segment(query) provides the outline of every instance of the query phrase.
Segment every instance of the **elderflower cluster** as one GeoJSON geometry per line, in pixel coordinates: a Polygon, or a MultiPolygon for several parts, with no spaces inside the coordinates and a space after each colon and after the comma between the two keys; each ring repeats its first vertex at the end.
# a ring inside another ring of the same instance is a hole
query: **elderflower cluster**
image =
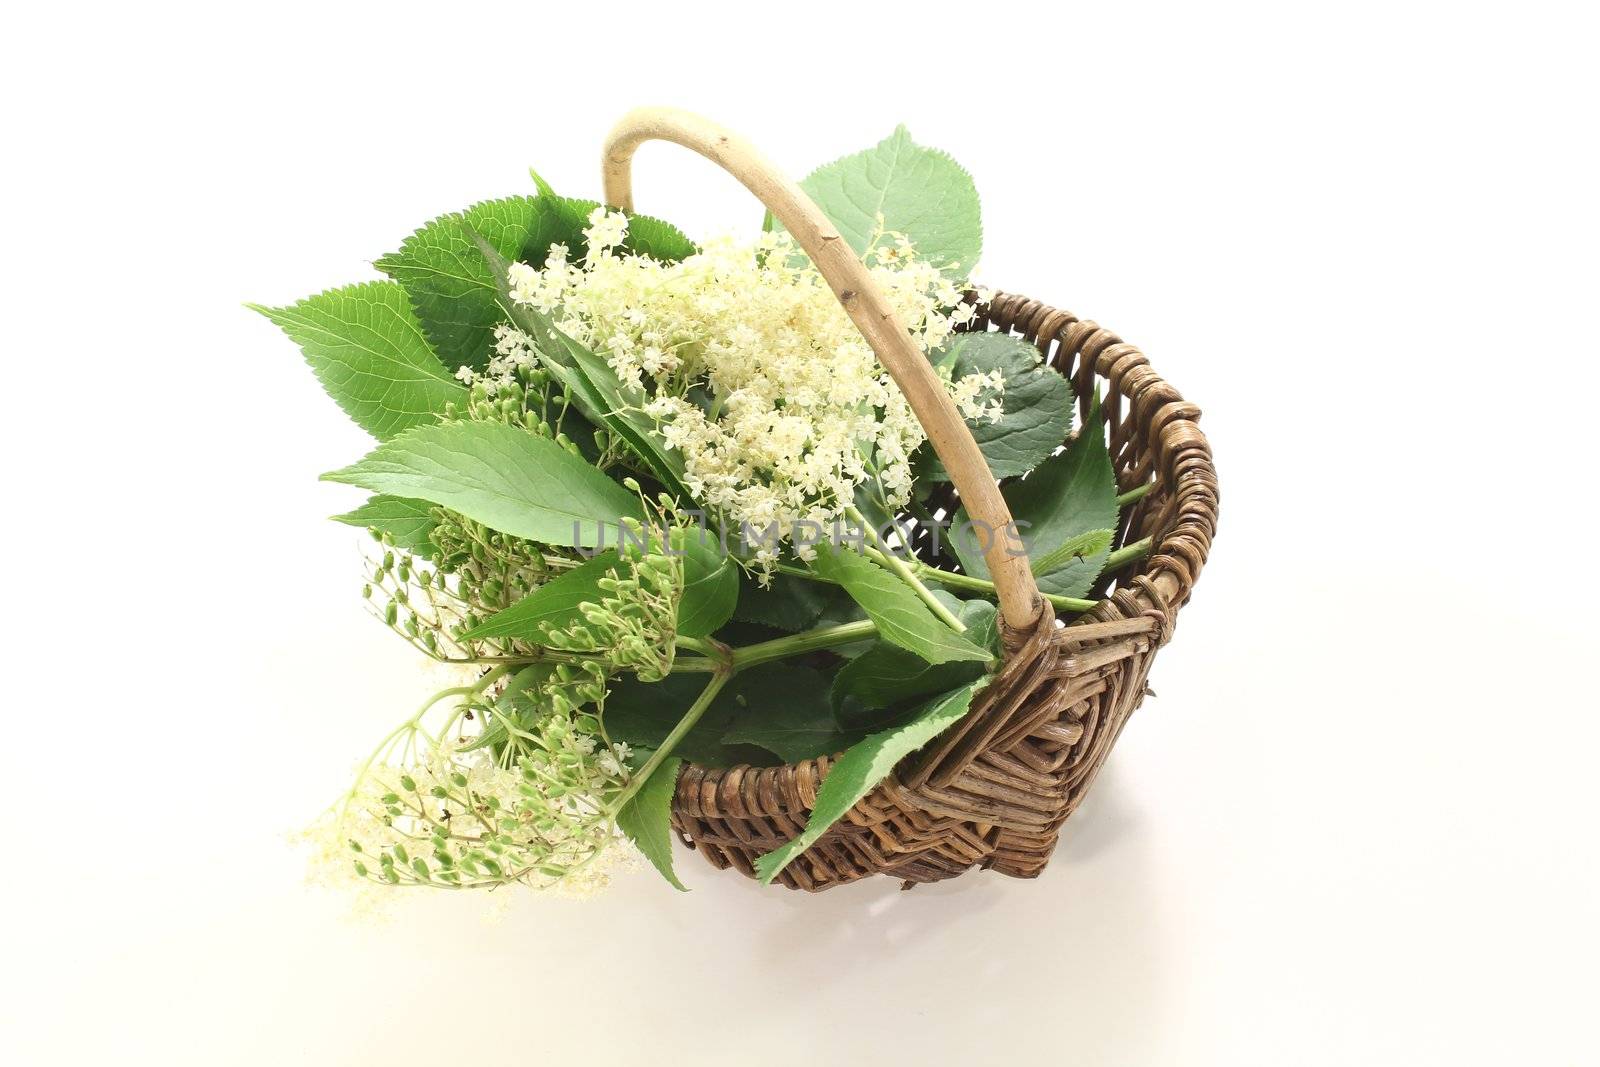
{"type": "Polygon", "coordinates": [[[1003,403],[1004,375],[1000,369],[996,368],[986,372],[974,372],[951,382],[949,389],[952,399],[965,418],[973,422],[998,422],[1003,414],[1003,403]]]}
{"type": "MultiPolygon", "coordinates": [[[[600,207],[591,216],[585,234],[588,250],[582,265],[570,262],[568,248],[553,246],[542,266],[512,265],[512,299],[551,316],[560,330],[604,356],[623,384],[639,392],[641,409],[655,419],[663,442],[683,455],[686,485],[700,503],[723,520],[778,534],[759,549],[755,564],[764,568],[777,559],[776,543],[803,521],[826,525],[839,517],[863,485],[875,480],[890,507],[904,506],[912,487],[910,455],[926,439],[920,424],[819,273],[784,234],[764,234],[753,243],[719,238],[681,262],[667,264],[621,251],[627,217],[600,207]]],[[[863,259],[922,351],[934,350],[975,313],[955,284],[901,235],[881,233],[863,259]]],[[[975,421],[999,418],[1001,378],[990,373],[950,383],[951,394],[964,416],[975,421]]],[[[515,362],[532,342],[508,327],[500,333],[496,357],[515,362]]]]}
{"type": "Polygon", "coordinates": [[[325,837],[336,837],[346,865],[360,878],[392,885],[423,885],[450,888],[490,887],[518,883],[537,888],[603,881],[595,864],[619,838],[609,807],[627,786],[627,745],[606,743],[585,730],[573,715],[548,710],[529,722],[519,715],[515,744],[502,747],[500,757],[478,738],[459,736],[424,744],[407,760],[371,763],[358,777],[342,813],[322,830],[325,837]]]}

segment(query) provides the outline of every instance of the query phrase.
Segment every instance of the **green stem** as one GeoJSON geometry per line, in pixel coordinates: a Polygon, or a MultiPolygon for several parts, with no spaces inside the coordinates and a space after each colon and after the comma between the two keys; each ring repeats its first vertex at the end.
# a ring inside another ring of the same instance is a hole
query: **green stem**
{"type": "Polygon", "coordinates": [[[869,556],[877,560],[910,585],[917,594],[939,619],[958,633],[965,632],[966,627],[952,611],[936,597],[933,593],[918,577],[919,571],[906,561],[881,548],[876,548],[869,551],[869,556]]]}
{"type": "Polygon", "coordinates": [[[656,750],[629,782],[622,792],[607,808],[607,816],[614,819],[619,812],[638,792],[704,714],[733,673],[731,669],[719,665],[705,688],[656,750]]]}
{"type": "Polygon", "coordinates": [[[672,668],[672,673],[712,673],[727,666],[727,660],[723,658],[714,659],[701,656],[693,657],[679,657],[675,659],[672,668]]]}
{"type": "Polygon", "coordinates": [[[697,639],[679,635],[674,641],[677,647],[697,652],[699,656],[686,659],[676,659],[673,666],[674,671],[694,671],[709,672],[724,668],[731,668],[731,651],[728,646],[714,639],[697,639]]]}
{"type": "Polygon", "coordinates": [[[966,627],[918,578],[909,565],[887,549],[872,527],[855,507],[846,507],[845,514],[860,526],[865,537],[870,541],[872,548],[870,555],[909,585],[916,594],[932,611],[943,622],[958,633],[965,632],[966,627]]]}
{"type": "Polygon", "coordinates": [[[338,819],[342,823],[362,781],[374,763],[390,749],[390,744],[407,731],[417,729],[423,717],[432,707],[452,696],[474,697],[480,695],[512,669],[512,665],[507,664],[496,667],[487,672],[471,686],[451,687],[436,692],[423,702],[412,715],[388,734],[378,745],[361,765],[350,788],[342,799],[338,819]]]}
{"type": "Polygon", "coordinates": [[[833,580],[820,575],[808,568],[790,564],[775,563],[773,569],[777,572],[825,584],[839,584],[833,580]]]}
{"type": "MultiPolygon", "coordinates": [[[[938,584],[954,589],[963,589],[994,598],[997,594],[994,584],[990,581],[963,574],[942,570],[915,560],[911,565],[919,575],[938,584]]],[[[1097,601],[1045,593],[1041,591],[1041,595],[1053,605],[1066,611],[1081,612],[1090,610],[1097,605],[1097,601]]],[[[839,584],[805,568],[778,563],[775,568],[779,572],[827,584],[839,584]]]]}
{"type": "Polygon", "coordinates": [[[1138,501],[1151,492],[1156,483],[1152,481],[1143,484],[1118,496],[1115,501],[1119,509],[1131,503],[1138,501]]]}
{"type": "Polygon", "coordinates": [[[768,641],[733,649],[731,653],[731,668],[736,672],[761,663],[825,649],[875,636],[878,628],[870,619],[819,628],[768,641]]]}
{"type": "MultiPolygon", "coordinates": [[[[919,563],[915,567],[929,579],[942,585],[981,593],[993,598],[997,593],[993,582],[968,575],[945,571],[919,563]]],[[[1040,595],[1050,602],[1055,607],[1074,612],[1088,611],[1096,606],[1096,601],[1051,594],[1041,591],[1040,595]]]]}
{"type": "Polygon", "coordinates": [[[427,647],[413,641],[414,645],[436,662],[457,665],[484,665],[497,664],[511,667],[532,665],[541,662],[558,662],[574,664],[603,659],[598,656],[580,653],[571,653],[548,649],[540,649],[533,653],[520,655],[454,657],[439,656],[428,652],[427,647]]]}
{"type": "Polygon", "coordinates": [[[674,643],[676,647],[690,650],[708,657],[714,657],[718,654],[711,644],[703,640],[684,636],[676,636],[674,643]]]}
{"type": "Polygon", "coordinates": [[[1103,572],[1113,571],[1134,560],[1142,558],[1148,554],[1152,547],[1152,540],[1149,536],[1136,542],[1124,546],[1109,554],[1103,568],[1103,572]]]}

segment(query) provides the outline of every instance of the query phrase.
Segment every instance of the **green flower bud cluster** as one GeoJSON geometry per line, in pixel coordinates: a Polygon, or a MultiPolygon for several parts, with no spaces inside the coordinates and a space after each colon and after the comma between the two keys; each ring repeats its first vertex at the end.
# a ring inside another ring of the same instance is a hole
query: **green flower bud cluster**
{"type": "Polygon", "coordinates": [[[435,508],[432,513],[436,523],[429,537],[435,547],[439,568],[454,577],[458,596],[476,612],[486,616],[499,611],[527,595],[550,578],[557,568],[575,564],[567,558],[528,540],[501,533],[443,508],[435,508]]]}
{"type": "MultiPolygon", "coordinates": [[[[605,700],[608,672],[605,665],[595,660],[587,660],[576,663],[560,663],[552,665],[549,675],[541,688],[544,703],[554,714],[577,715],[584,706],[599,706],[605,700]]],[[[587,728],[590,733],[598,733],[598,723],[592,716],[584,715],[579,720],[579,728],[587,728]]]]}
{"type": "Polygon", "coordinates": [[[547,623],[540,629],[545,647],[599,656],[610,670],[632,670],[645,682],[659,681],[672,670],[675,648],[677,608],[684,586],[682,557],[653,553],[628,557],[597,583],[603,595],[598,601],[584,603],[579,609],[584,621],[558,628],[547,623]]]}
{"type": "Polygon", "coordinates": [[[619,467],[639,473],[649,474],[651,468],[626,441],[623,437],[605,428],[596,428],[593,433],[594,447],[598,455],[593,464],[603,470],[619,467]]]}
{"type": "Polygon", "coordinates": [[[529,648],[518,642],[459,642],[458,635],[532,592],[560,570],[578,565],[572,555],[496,532],[446,509],[434,508],[431,561],[401,550],[386,533],[373,532],[379,548],[366,559],[364,594],[376,616],[399,635],[430,657],[447,659],[524,652],[529,648]]]}
{"type": "Polygon", "coordinates": [[[399,635],[429,656],[445,659],[461,653],[449,636],[468,614],[468,605],[462,601],[446,576],[426,560],[398,549],[388,535],[373,531],[379,548],[366,558],[363,594],[374,614],[399,635]]]}
{"type": "Polygon", "coordinates": [[[531,364],[514,367],[505,380],[490,382],[478,380],[469,387],[468,398],[464,406],[448,405],[444,417],[504,423],[554,441],[573,454],[582,456],[579,446],[560,429],[568,408],[566,394],[542,367],[531,364]]]}
{"type": "MultiPolygon", "coordinates": [[[[402,765],[370,765],[353,791],[354,801],[335,827],[356,875],[389,885],[422,885],[446,888],[490,887],[514,883],[544,888],[585,871],[618,837],[608,807],[628,785],[627,746],[607,744],[595,737],[593,716],[545,707],[530,718],[526,701],[514,716],[514,740],[496,754],[464,737],[419,744],[422,752],[402,765]]],[[[498,712],[491,698],[488,713],[498,712]]]]}

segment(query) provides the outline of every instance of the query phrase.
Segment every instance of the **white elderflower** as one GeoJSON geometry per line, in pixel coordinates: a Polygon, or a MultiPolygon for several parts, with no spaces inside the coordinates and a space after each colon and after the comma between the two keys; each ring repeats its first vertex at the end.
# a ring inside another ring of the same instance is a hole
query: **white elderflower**
{"type": "MultiPolygon", "coordinates": [[[[757,545],[757,568],[769,567],[801,521],[828,526],[854,501],[858,489],[872,482],[888,507],[904,506],[911,488],[910,456],[926,438],[908,405],[817,271],[784,234],[767,233],[752,242],[717,237],[684,261],[667,264],[619,250],[628,222],[622,214],[597,207],[585,231],[589,251],[580,269],[553,252],[542,268],[516,264],[511,271],[513,299],[550,314],[558,328],[605,358],[622,383],[641,392],[640,408],[655,420],[665,445],[682,453],[688,490],[737,534],[747,525],[757,531],[776,530],[774,542],[757,545]]],[[[956,285],[900,234],[883,233],[863,258],[924,353],[938,347],[975,313],[956,285]]],[[[970,376],[948,386],[965,418],[998,419],[1001,379],[994,374],[970,376]]]]}
{"type": "Polygon", "coordinates": [[[624,214],[601,206],[595,208],[588,217],[588,225],[583,232],[589,248],[589,254],[591,258],[602,254],[607,250],[622,243],[626,234],[628,220],[624,214]]]}
{"type": "Polygon", "coordinates": [[[591,733],[593,718],[537,700],[515,703],[484,695],[472,705],[474,729],[466,730],[465,705],[448,714],[442,725],[424,730],[420,714],[392,734],[378,754],[360,769],[344,803],[308,834],[319,848],[313,861],[325,878],[339,871],[382,884],[452,888],[491,887],[516,883],[542,888],[570,882],[567,888],[596,888],[604,883],[603,855],[620,840],[611,809],[629,782],[627,746],[605,742],[591,733]],[[502,743],[497,749],[483,733],[499,726],[502,743]]]}
{"type": "Polygon", "coordinates": [[[952,398],[963,417],[972,422],[998,422],[1004,413],[1001,397],[1004,386],[1004,374],[998,368],[982,373],[972,373],[952,382],[949,388],[952,398]]]}

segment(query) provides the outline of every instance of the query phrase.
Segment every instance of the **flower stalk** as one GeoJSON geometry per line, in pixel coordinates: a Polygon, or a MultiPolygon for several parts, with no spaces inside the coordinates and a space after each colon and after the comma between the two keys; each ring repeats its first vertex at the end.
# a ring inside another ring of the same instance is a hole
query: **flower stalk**
{"type": "Polygon", "coordinates": [[[644,764],[632,777],[625,788],[608,804],[607,815],[613,819],[637,793],[700,719],[734,672],[731,668],[719,665],[703,691],[644,764]]]}
{"type": "Polygon", "coordinates": [[[734,671],[740,671],[759,664],[831,648],[876,636],[878,627],[870,619],[817,628],[765,642],[731,649],[731,666],[734,671]]]}

